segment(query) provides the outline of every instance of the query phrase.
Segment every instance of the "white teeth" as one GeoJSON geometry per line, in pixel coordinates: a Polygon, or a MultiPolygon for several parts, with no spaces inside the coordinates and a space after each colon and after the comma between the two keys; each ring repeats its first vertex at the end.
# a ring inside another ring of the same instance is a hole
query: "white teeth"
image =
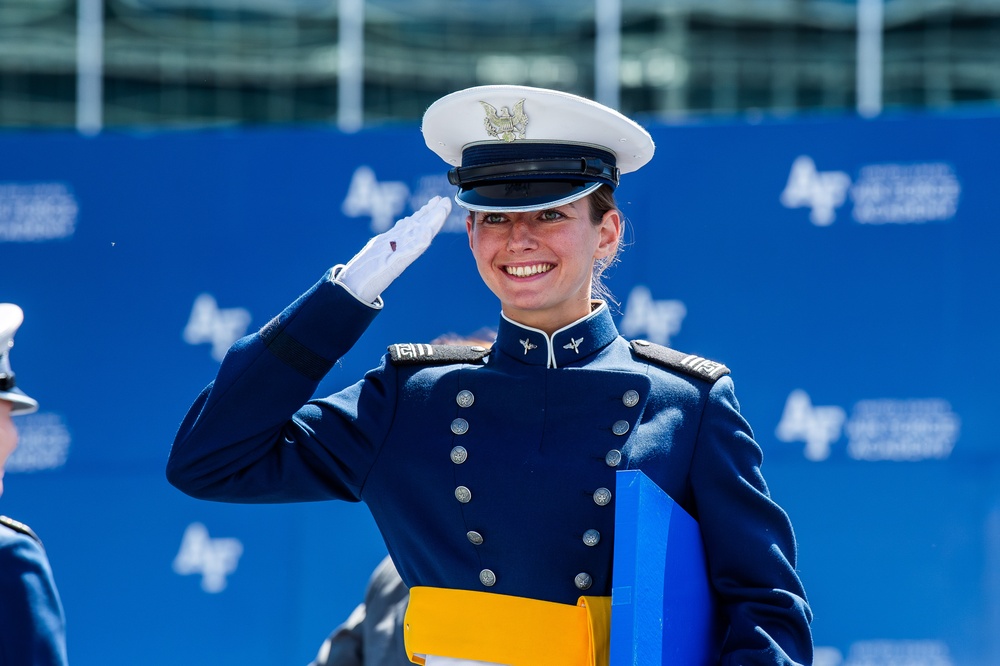
{"type": "Polygon", "coordinates": [[[505,267],[506,272],[511,275],[519,277],[525,277],[547,272],[553,268],[553,264],[535,264],[537,265],[523,266],[509,266],[505,267]]]}

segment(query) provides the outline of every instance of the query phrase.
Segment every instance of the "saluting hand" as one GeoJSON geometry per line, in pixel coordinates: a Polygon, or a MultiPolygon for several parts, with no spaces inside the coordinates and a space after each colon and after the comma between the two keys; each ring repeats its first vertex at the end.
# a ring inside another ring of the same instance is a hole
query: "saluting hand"
{"type": "Polygon", "coordinates": [[[419,256],[428,248],[435,235],[439,232],[451,210],[451,202],[448,198],[436,196],[431,199],[420,209],[410,216],[397,221],[391,229],[371,239],[361,251],[351,259],[335,278],[363,301],[371,303],[419,256]]]}

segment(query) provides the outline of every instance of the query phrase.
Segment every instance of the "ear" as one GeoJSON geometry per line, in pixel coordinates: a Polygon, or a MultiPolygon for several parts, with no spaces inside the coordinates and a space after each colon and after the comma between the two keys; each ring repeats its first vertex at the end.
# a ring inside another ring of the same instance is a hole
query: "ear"
{"type": "Polygon", "coordinates": [[[599,241],[594,254],[594,259],[602,259],[613,256],[618,247],[621,236],[622,226],[622,222],[620,212],[614,208],[605,212],[598,227],[599,241]]]}
{"type": "Polygon", "coordinates": [[[467,232],[469,240],[469,245],[470,249],[474,249],[473,244],[473,236],[472,232],[474,223],[473,220],[474,213],[470,211],[466,218],[466,222],[467,232]]]}

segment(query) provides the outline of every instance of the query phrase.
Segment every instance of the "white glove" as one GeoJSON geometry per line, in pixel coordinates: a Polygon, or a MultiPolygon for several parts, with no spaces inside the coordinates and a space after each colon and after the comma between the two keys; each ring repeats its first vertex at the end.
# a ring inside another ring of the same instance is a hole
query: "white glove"
{"type": "Polygon", "coordinates": [[[412,215],[397,221],[391,229],[371,239],[361,251],[356,254],[336,276],[335,281],[341,283],[361,300],[368,303],[374,303],[383,291],[419,256],[428,248],[435,235],[439,232],[451,210],[451,199],[436,196],[412,215]]]}

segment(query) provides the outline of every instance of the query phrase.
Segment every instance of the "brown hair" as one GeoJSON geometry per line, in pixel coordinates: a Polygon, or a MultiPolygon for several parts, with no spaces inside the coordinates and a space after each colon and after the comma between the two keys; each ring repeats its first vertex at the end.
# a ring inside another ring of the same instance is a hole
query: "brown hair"
{"type": "MultiPolygon", "coordinates": [[[[603,281],[603,274],[610,267],[619,261],[622,248],[622,240],[620,235],[617,245],[614,250],[608,257],[595,261],[592,280],[592,297],[618,305],[611,292],[603,281]]],[[[604,216],[608,211],[617,210],[622,218],[622,235],[624,231],[624,219],[616,202],[613,189],[608,185],[603,185],[589,196],[591,215],[591,222],[596,226],[600,224],[604,216]]]]}

